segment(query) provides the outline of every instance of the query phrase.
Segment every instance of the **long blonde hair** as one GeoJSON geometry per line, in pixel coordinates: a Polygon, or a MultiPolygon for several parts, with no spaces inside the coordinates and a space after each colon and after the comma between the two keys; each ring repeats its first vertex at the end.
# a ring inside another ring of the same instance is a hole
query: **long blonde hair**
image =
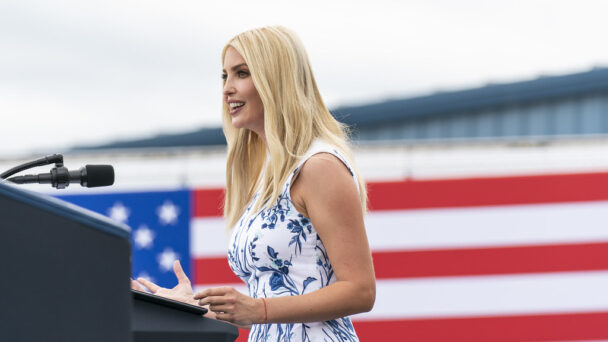
{"type": "Polygon", "coordinates": [[[335,146],[344,153],[354,172],[359,183],[361,205],[365,214],[367,206],[367,197],[366,188],[353,162],[352,152],[348,143],[347,127],[333,118],[325,105],[319,92],[304,48],[297,36],[288,29],[278,26],[254,29],[244,32],[231,39],[222,51],[222,64],[228,47],[232,47],[238,51],[248,65],[254,85],[261,99],[264,109],[264,125],[266,144],[256,133],[244,128],[236,128],[232,125],[227,104],[223,102],[223,130],[227,140],[228,148],[224,213],[228,230],[234,226],[257,191],[261,186],[262,190],[252,210],[257,213],[263,206],[268,210],[276,201],[289,175],[315,139],[319,138],[335,146]]]}

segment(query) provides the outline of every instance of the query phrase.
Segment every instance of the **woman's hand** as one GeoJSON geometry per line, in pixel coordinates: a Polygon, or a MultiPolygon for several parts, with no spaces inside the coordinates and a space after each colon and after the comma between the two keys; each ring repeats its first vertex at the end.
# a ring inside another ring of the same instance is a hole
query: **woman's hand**
{"type": "Polygon", "coordinates": [[[173,265],[174,272],[179,283],[174,287],[170,289],[161,287],[143,278],[138,278],[137,281],[132,280],[131,287],[136,290],[145,291],[141,284],[153,294],[170,299],[179,301],[194,305],[198,305],[198,301],[193,298],[194,293],[190,281],[184,272],[178,260],[176,260],[173,265]]]}
{"type": "Polygon", "coordinates": [[[251,324],[264,323],[265,317],[265,313],[264,302],[260,299],[253,298],[245,295],[237,291],[231,287],[219,287],[206,289],[195,294],[193,299],[198,299],[198,305],[209,305],[209,309],[216,313],[216,319],[225,321],[234,324],[241,328],[249,329],[251,324]]]}
{"type": "Polygon", "coordinates": [[[139,291],[146,292],[146,291],[142,285],[140,284],[135,280],[131,278],[131,289],[139,291]]]}

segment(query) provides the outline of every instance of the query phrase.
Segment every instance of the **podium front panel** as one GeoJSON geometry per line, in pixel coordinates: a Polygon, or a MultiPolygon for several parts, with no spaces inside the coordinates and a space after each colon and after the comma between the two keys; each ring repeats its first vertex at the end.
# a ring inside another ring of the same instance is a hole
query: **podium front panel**
{"type": "Polygon", "coordinates": [[[131,341],[131,313],[132,302],[130,290],[130,250],[129,233],[121,227],[88,212],[63,203],[59,200],[19,189],[0,183],[0,269],[2,273],[0,284],[0,341],[131,341]]]}

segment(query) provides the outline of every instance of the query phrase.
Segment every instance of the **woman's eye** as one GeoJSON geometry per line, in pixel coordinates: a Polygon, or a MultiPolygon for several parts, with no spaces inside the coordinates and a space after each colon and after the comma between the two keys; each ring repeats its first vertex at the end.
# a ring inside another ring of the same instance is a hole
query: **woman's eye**
{"type": "Polygon", "coordinates": [[[248,72],[244,71],[240,71],[237,73],[239,76],[240,77],[245,77],[249,75],[248,72]]]}
{"type": "Polygon", "coordinates": [[[222,74],[221,77],[224,81],[225,80],[227,79],[227,74],[222,74]]]}

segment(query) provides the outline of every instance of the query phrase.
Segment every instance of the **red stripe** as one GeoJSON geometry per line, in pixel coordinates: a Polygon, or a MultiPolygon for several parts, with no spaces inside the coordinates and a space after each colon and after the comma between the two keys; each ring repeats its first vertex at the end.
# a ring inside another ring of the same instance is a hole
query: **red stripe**
{"type": "Polygon", "coordinates": [[[239,334],[238,338],[233,342],[247,342],[248,340],[248,335],[250,331],[251,330],[240,329],[239,327],[239,334]]]}
{"type": "MultiPolygon", "coordinates": [[[[395,320],[387,321],[355,321],[353,325],[361,341],[412,341],[423,342],[466,341],[470,342],[505,341],[552,341],[595,340],[608,338],[608,313],[581,313],[573,314],[489,317],[456,318],[448,319],[395,320]]],[[[250,330],[239,329],[239,336],[234,342],[246,342],[250,330]]]]}
{"type": "Polygon", "coordinates": [[[375,271],[377,279],[396,278],[455,276],[529,273],[575,271],[608,270],[608,243],[583,243],[576,244],[506,247],[463,249],[452,249],[407,251],[373,252],[373,258],[375,271]]]}
{"type": "Polygon", "coordinates": [[[472,342],[481,341],[577,341],[608,339],[608,312],[595,313],[558,314],[515,316],[426,319],[397,320],[385,321],[361,321],[353,323],[356,331],[361,341],[411,341],[424,342],[465,341],[472,342]]]}
{"type": "MultiPolygon", "coordinates": [[[[608,173],[591,173],[501,177],[431,180],[411,180],[391,182],[374,182],[368,183],[370,210],[388,210],[457,207],[521,204],[552,203],[608,200],[608,173]]],[[[194,191],[194,213],[195,217],[222,216],[223,194],[223,189],[199,189],[194,191]]]]}
{"type": "MultiPolygon", "coordinates": [[[[608,243],[591,243],[533,246],[504,247],[488,248],[409,251],[385,251],[372,253],[376,275],[376,279],[409,278],[483,275],[555,272],[608,270],[608,243]]],[[[240,279],[235,276],[229,267],[226,257],[216,257],[214,258],[198,258],[193,260],[194,268],[194,284],[241,283],[240,279]]]]}
{"type": "Polygon", "coordinates": [[[193,213],[194,217],[223,216],[223,211],[224,189],[219,189],[199,189],[193,191],[193,213]]]}
{"type": "Polygon", "coordinates": [[[194,284],[198,285],[207,284],[219,284],[228,283],[232,284],[237,283],[244,283],[233,273],[228,264],[227,257],[215,257],[211,258],[199,258],[193,259],[193,273],[192,277],[194,284]]]}
{"type": "Polygon", "coordinates": [[[587,173],[583,174],[569,174],[549,175],[458,179],[369,183],[370,210],[418,209],[425,208],[483,206],[492,205],[526,204],[588,201],[608,199],[608,173],[587,173]]]}

